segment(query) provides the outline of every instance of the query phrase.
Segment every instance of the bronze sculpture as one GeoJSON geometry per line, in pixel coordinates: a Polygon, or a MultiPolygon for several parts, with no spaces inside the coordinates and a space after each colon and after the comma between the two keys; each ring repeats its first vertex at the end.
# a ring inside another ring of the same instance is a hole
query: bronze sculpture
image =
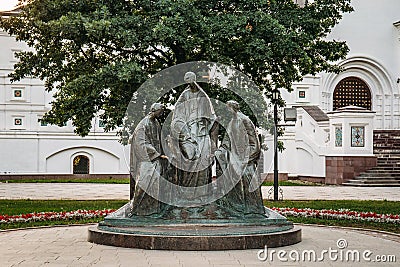
{"type": "Polygon", "coordinates": [[[154,103],[149,114],[139,122],[132,136],[131,143],[131,162],[130,166],[132,175],[135,179],[134,195],[130,203],[130,215],[146,215],[159,214],[161,210],[160,203],[156,196],[159,194],[159,182],[156,180],[158,176],[163,174],[163,167],[162,160],[168,158],[163,153],[160,141],[161,126],[157,119],[157,118],[161,116],[164,110],[164,106],[159,103],[154,103]],[[151,191],[151,196],[147,193],[151,191]]]}

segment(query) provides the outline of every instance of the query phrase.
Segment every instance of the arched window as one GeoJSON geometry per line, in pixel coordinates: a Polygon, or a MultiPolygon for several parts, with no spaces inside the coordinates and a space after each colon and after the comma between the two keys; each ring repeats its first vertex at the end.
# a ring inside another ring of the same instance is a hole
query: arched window
{"type": "Polygon", "coordinates": [[[333,96],[333,110],[343,107],[353,105],[351,106],[356,106],[365,108],[371,110],[372,105],[370,89],[366,83],[360,79],[356,77],[348,77],[343,79],[339,82],[335,88],[333,96]]]}
{"type": "Polygon", "coordinates": [[[87,156],[81,155],[77,155],[73,160],[73,174],[89,174],[89,159],[87,156]]]}

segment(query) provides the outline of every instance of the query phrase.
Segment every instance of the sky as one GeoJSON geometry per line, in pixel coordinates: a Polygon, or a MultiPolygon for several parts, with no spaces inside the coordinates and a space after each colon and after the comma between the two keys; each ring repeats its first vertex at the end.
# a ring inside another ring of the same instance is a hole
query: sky
{"type": "Polygon", "coordinates": [[[0,11],[8,11],[14,9],[14,8],[18,2],[18,0],[0,0],[0,11]]]}

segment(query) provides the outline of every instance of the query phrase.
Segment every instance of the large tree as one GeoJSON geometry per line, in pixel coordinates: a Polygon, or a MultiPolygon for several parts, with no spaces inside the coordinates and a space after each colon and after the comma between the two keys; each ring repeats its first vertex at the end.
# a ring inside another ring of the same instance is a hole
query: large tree
{"type": "MultiPolygon", "coordinates": [[[[91,127],[91,119],[101,111],[101,118],[106,122],[106,129],[113,129],[122,122],[126,108],[133,94],[144,81],[161,70],[180,63],[191,61],[212,61],[232,66],[249,76],[267,96],[275,88],[284,88],[291,90],[292,83],[301,80],[304,75],[323,71],[336,72],[340,69],[333,63],[345,57],[349,49],[344,41],[326,40],[326,36],[341,18],[343,13],[351,11],[350,0],[316,0],[301,7],[295,4],[293,0],[100,0],[24,0],[20,15],[1,20],[0,26],[19,40],[26,42],[33,50],[18,53],[19,60],[11,77],[14,82],[27,77],[37,77],[45,81],[46,90],[55,92],[52,108],[44,117],[45,122],[61,125],[71,119],[79,135],[87,135],[91,127]]],[[[210,90],[211,97],[218,97],[217,90],[210,90]]]]}

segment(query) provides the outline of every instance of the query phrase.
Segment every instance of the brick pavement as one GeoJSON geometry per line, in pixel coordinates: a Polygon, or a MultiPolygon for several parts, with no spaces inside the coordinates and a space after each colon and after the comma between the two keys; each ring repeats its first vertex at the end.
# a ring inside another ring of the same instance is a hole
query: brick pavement
{"type": "MultiPolygon", "coordinates": [[[[167,266],[271,266],[327,266],[397,266],[396,263],[379,263],[371,261],[366,261],[361,258],[360,262],[346,262],[339,259],[333,261],[326,253],[322,262],[312,262],[306,261],[294,262],[288,258],[288,254],[294,255],[299,252],[314,250],[319,258],[322,251],[331,249],[346,252],[356,250],[361,253],[368,249],[372,252],[370,259],[375,261],[375,256],[395,255],[397,263],[400,261],[400,236],[368,231],[361,231],[328,227],[308,226],[301,226],[303,233],[303,239],[301,243],[286,247],[276,249],[286,251],[286,262],[280,261],[276,253],[273,261],[268,260],[264,262],[257,259],[257,250],[231,251],[154,251],[103,246],[86,242],[88,226],[70,226],[66,227],[49,227],[32,229],[5,231],[0,231],[0,266],[167,266]],[[344,249],[339,250],[336,243],[341,237],[347,241],[348,247],[344,249]]],[[[28,184],[0,183],[0,199],[128,199],[129,185],[125,184],[114,185],[110,184],[28,184]]],[[[400,201],[400,187],[370,188],[346,187],[334,186],[293,186],[282,187],[285,199],[369,199],[380,200],[384,199],[400,201]]],[[[268,187],[263,187],[264,198],[268,197],[268,187]]]]}
{"type": "MultiPolygon", "coordinates": [[[[129,184],[93,184],[71,183],[0,183],[0,199],[93,199],[129,199],[129,184]]],[[[400,187],[357,187],[335,186],[282,186],[284,199],[293,200],[312,200],[316,199],[335,200],[379,200],[400,201],[400,187]]],[[[262,187],[263,197],[268,199],[268,191],[271,187],[262,187]]]]}
{"type": "Polygon", "coordinates": [[[273,254],[273,260],[261,261],[256,257],[259,250],[197,251],[164,251],[133,249],[105,246],[86,242],[88,226],[68,226],[66,227],[54,227],[0,232],[0,245],[1,266],[109,266],[161,266],[165,267],[172,266],[220,266],[268,266],[272,265],[277,266],[399,266],[394,263],[378,263],[364,260],[361,255],[366,249],[371,251],[370,259],[375,261],[375,256],[394,255],[397,261],[400,262],[400,242],[386,239],[384,235],[374,235],[354,230],[312,226],[301,226],[303,233],[303,242],[294,245],[275,249],[275,251],[282,250],[287,252],[283,257],[288,262],[280,261],[277,257],[277,253],[273,254]],[[345,256],[341,262],[339,252],[333,253],[331,257],[325,253],[323,261],[315,262],[306,261],[294,262],[289,256],[295,257],[296,253],[300,255],[306,250],[314,250],[317,258],[321,258],[321,254],[324,249],[328,249],[342,251],[344,256],[349,250],[356,250],[360,253],[360,262],[356,261],[345,262],[345,256]],[[337,240],[342,238],[346,239],[347,247],[340,250],[337,245],[337,240]],[[334,260],[336,254],[339,258],[334,260]]]}

